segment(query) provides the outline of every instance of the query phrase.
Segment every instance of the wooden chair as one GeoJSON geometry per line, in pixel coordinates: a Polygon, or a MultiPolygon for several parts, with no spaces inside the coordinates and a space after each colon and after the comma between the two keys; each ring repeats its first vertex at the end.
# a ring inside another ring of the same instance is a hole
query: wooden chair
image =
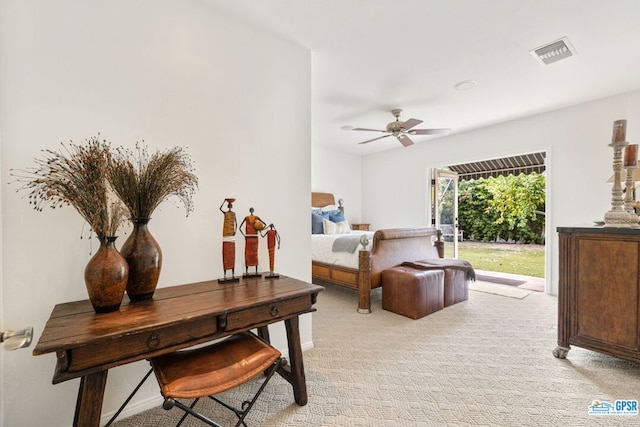
{"type": "MultiPolygon", "coordinates": [[[[150,361],[164,399],[163,408],[167,410],[177,407],[186,412],[175,427],[180,426],[187,416],[192,415],[210,426],[221,427],[217,423],[193,409],[197,402],[204,397],[208,397],[235,413],[238,418],[237,426],[241,425],[246,426],[244,420],[250,410],[279,366],[285,362],[279,351],[252,333],[245,332],[204,347],[180,351],[152,358],[150,361]],[[213,395],[224,392],[247,382],[262,373],[267,376],[253,397],[243,402],[240,408],[236,408],[213,395]],[[188,406],[178,399],[194,399],[188,406]]],[[[123,405],[127,403],[139,388],[141,383],[123,405]]],[[[114,417],[121,411],[122,406],[114,417]]],[[[146,380],[149,374],[141,381],[146,380]]]]}

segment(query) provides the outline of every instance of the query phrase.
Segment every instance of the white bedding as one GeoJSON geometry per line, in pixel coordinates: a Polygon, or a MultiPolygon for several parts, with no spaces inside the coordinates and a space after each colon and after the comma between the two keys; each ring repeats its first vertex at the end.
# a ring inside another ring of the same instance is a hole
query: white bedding
{"type": "MultiPolygon", "coordinates": [[[[359,251],[363,249],[361,245],[352,253],[344,252],[333,252],[332,249],[334,240],[348,234],[312,234],[312,260],[329,264],[335,264],[346,267],[358,269],[359,259],[359,251]]],[[[364,234],[368,235],[369,243],[366,249],[370,250],[372,245],[373,236],[374,232],[370,231],[359,231],[355,230],[347,235],[359,234],[360,235],[364,234]]]]}

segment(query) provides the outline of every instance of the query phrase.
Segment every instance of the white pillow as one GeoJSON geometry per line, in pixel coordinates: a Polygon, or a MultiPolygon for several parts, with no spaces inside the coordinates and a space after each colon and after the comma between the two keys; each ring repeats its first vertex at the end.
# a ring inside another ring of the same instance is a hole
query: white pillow
{"type": "Polygon", "coordinates": [[[342,232],[342,234],[347,234],[352,232],[351,227],[347,220],[345,219],[346,220],[337,223],[335,224],[339,224],[339,228],[340,226],[343,231],[342,232]]]}
{"type": "Polygon", "coordinates": [[[333,211],[338,210],[338,207],[335,205],[326,205],[328,206],[320,207],[313,207],[310,209],[315,210],[320,210],[324,212],[333,211]]]}
{"type": "Polygon", "coordinates": [[[324,234],[347,234],[351,232],[350,226],[346,220],[336,223],[326,219],[323,219],[323,228],[324,234]]]}

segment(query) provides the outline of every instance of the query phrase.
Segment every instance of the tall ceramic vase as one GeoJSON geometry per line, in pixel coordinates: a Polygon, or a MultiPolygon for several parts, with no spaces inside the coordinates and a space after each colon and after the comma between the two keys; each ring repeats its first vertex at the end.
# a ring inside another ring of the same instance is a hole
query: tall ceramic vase
{"type": "Polygon", "coordinates": [[[121,253],[126,260],[129,266],[129,275],[126,290],[131,301],[138,301],[152,298],[155,291],[161,270],[162,260],[162,253],[160,247],[157,242],[148,230],[148,225],[149,219],[142,219],[134,220],[134,228],[131,234],[121,248],[121,253]]]}
{"type": "Polygon", "coordinates": [[[116,237],[107,237],[97,236],[100,240],[100,246],[98,250],[88,263],[84,271],[85,282],[91,303],[94,309],[97,313],[105,313],[118,310],[123,299],[128,277],[128,265],[126,261],[118,251],[115,246],[116,237]]]}

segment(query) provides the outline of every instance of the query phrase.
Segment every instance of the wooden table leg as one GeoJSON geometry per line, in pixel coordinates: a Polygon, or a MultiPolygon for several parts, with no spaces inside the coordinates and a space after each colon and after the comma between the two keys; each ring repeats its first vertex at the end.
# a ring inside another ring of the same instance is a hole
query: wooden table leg
{"type": "Polygon", "coordinates": [[[81,379],[77,400],[73,427],[99,427],[105,387],[106,385],[108,371],[106,370],[98,373],[84,376],[81,379]]]}
{"type": "Polygon", "coordinates": [[[285,367],[291,371],[282,372],[284,368],[277,371],[286,379],[290,382],[293,388],[295,401],[298,405],[303,406],[307,404],[308,400],[303,360],[299,330],[299,317],[295,316],[285,321],[289,352],[290,366],[285,367]]]}
{"type": "Polygon", "coordinates": [[[268,326],[264,326],[257,328],[258,330],[258,336],[265,341],[269,343],[270,343],[270,336],[268,326]]]}

